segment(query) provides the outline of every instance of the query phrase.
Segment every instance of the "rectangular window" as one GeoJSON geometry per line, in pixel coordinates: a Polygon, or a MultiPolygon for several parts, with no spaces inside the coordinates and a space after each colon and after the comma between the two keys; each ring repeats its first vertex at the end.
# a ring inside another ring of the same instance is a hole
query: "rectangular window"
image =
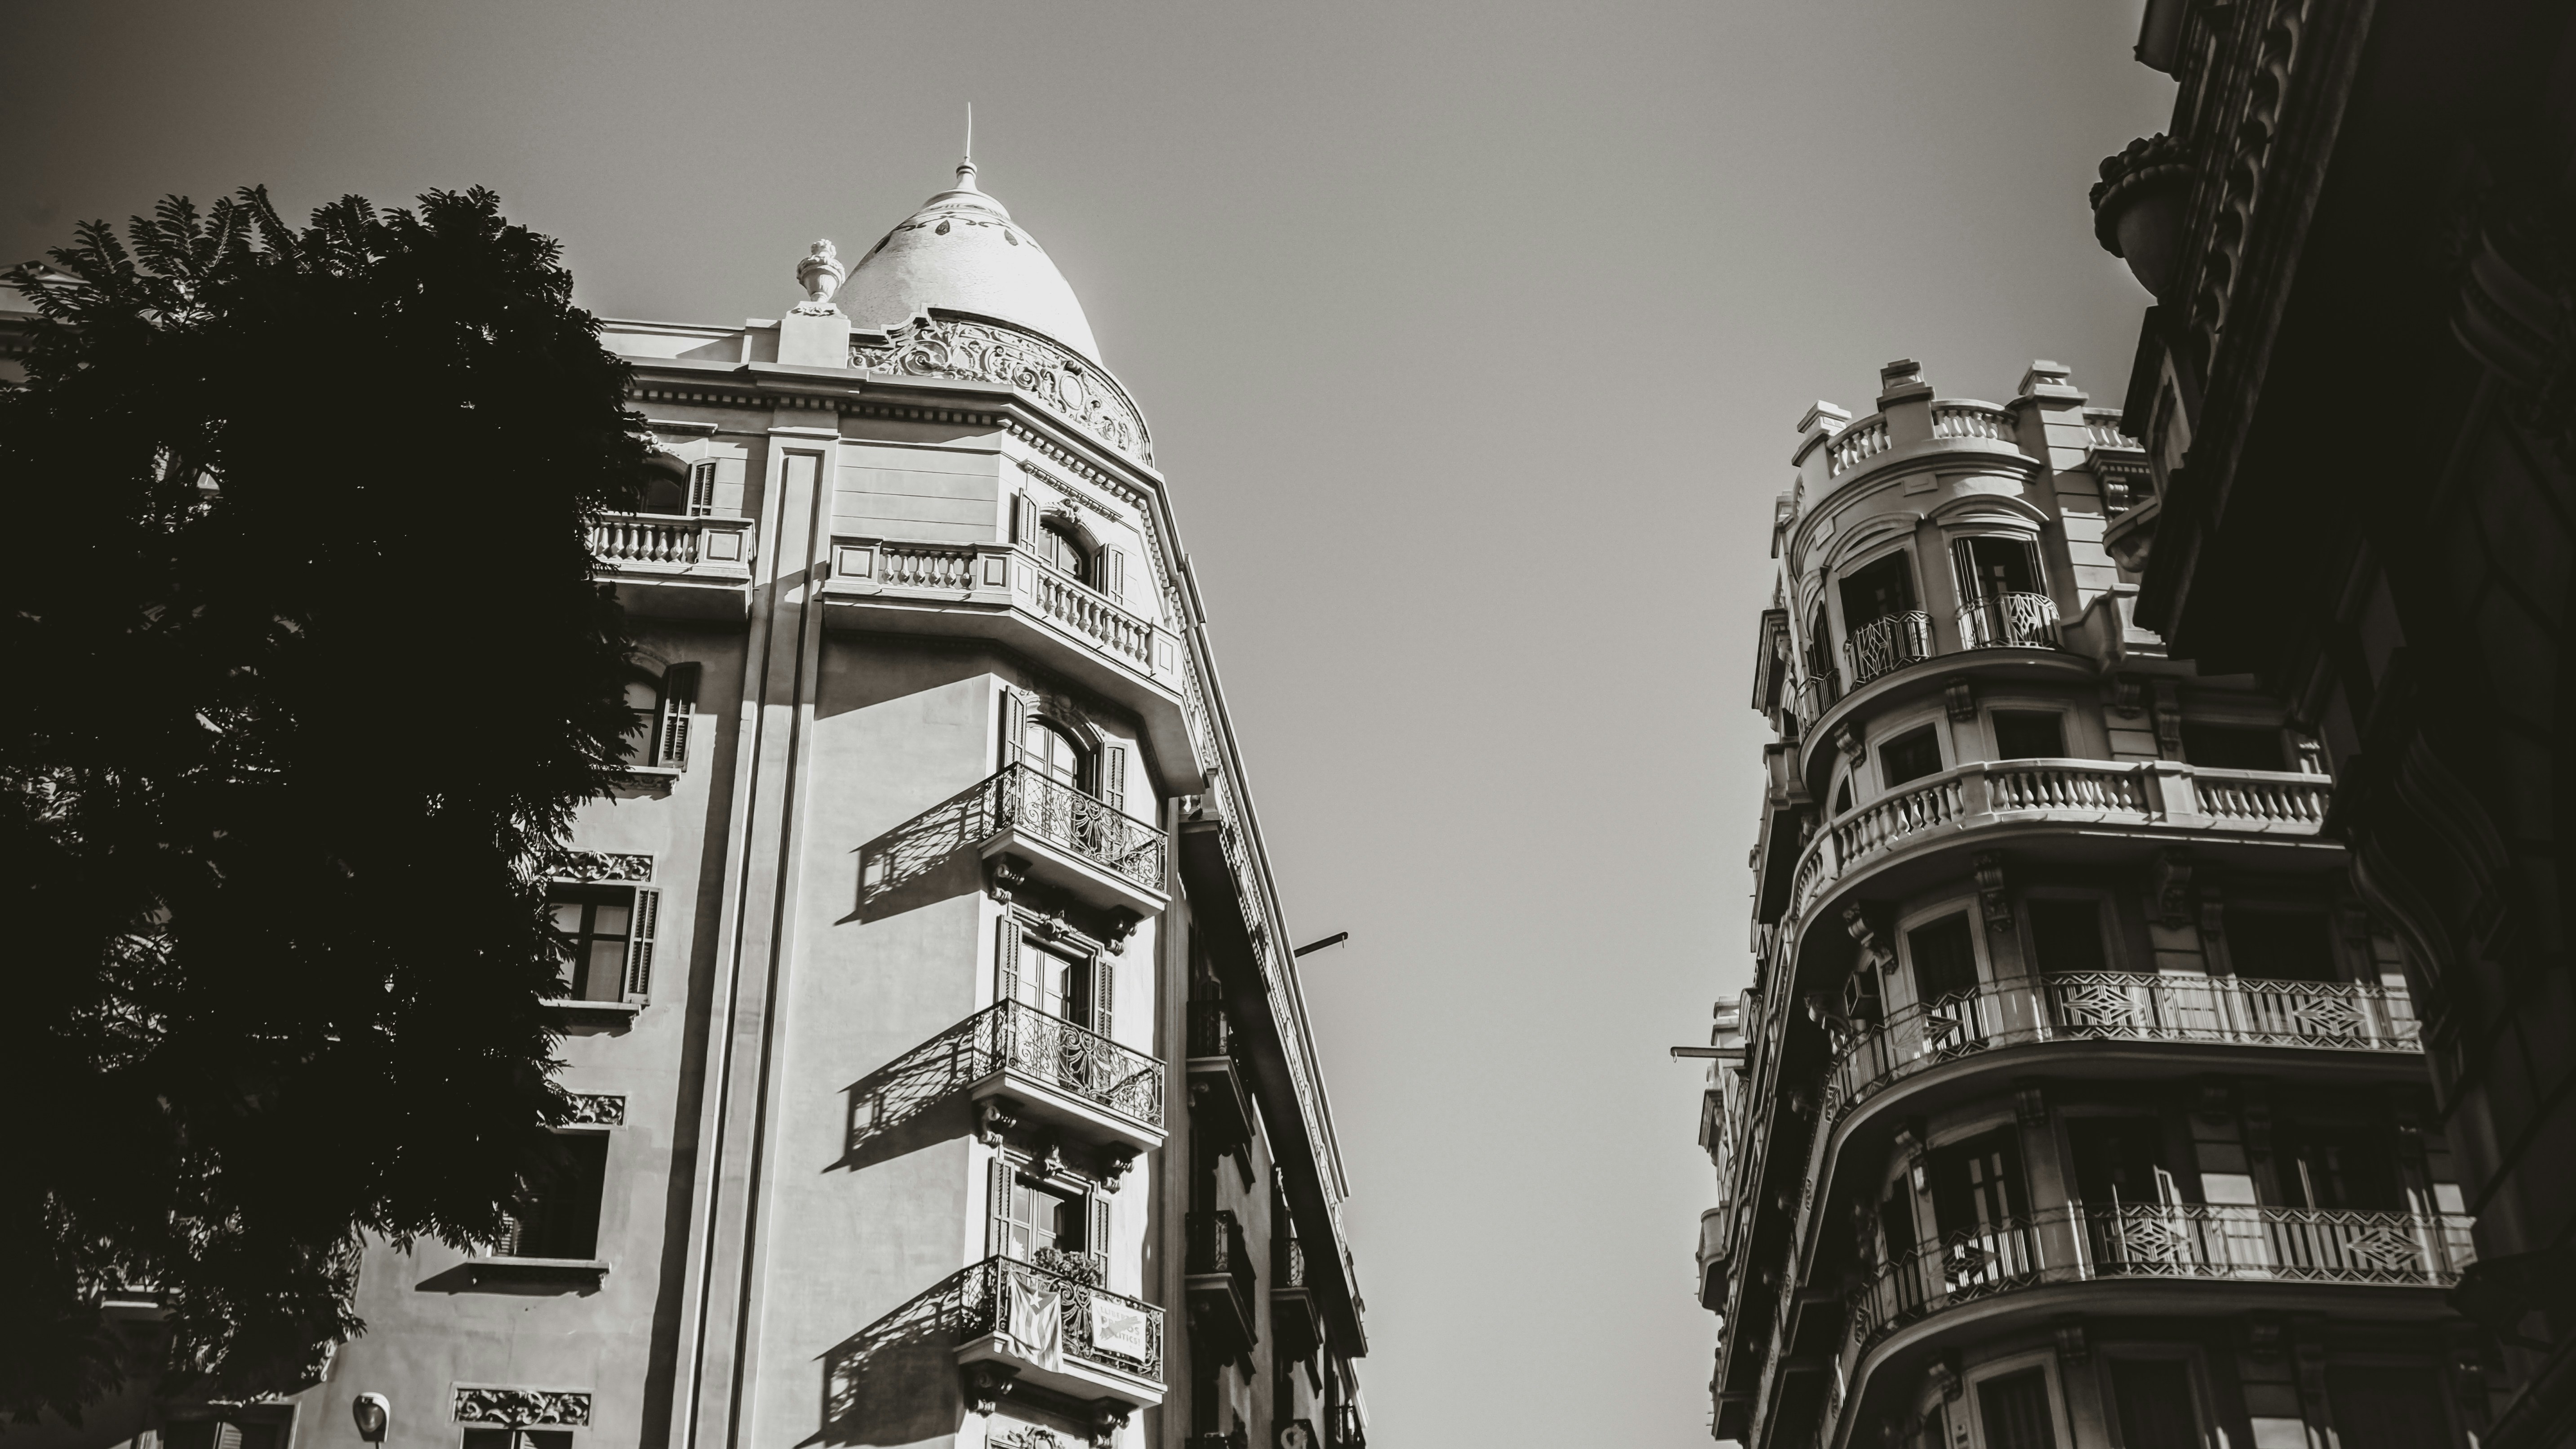
{"type": "Polygon", "coordinates": [[[701,666],[694,663],[672,665],[665,673],[657,710],[652,754],[649,763],[666,768],[684,768],[688,757],[691,726],[700,686],[701,666]]]}
{"type": "Polygon", "coordinates": [[[2078,1195],[2085,1204],[2101,1208],[2167,1204],[2172,1195],[2172,1180],[2164,1165],[2162,1125],[2152,1117],[2075,1118],[2066,1124],[2074,1161],[2078,1195]]]}
{"type": "Polygon", "coordinates": [[[1987,1233],[2022,1218],[2026,1211],[2026,1195],[2022,1187],[2017,1145],[2011,1129],[2001,1129],[1932,1152],[1929,1159],[1936,1221],[1944,1237],[1960,1233],[1987,1233]]]}
{"type": "Polygon", "coordinates": [[[1979,1386],[1979,1403],[1987,1449],[2055,1449],[2057,1444],[2045,1371],[2034,1368],[1984,1381],[1979,1386]]]}
{"type": "Polygon", "coordinates": [[[1991,715],[1997,758],[2005,760],[2063,758],[2067,755],[2061,714],[2050,712],[1994,711],[1991,715]]]}
{"type": "Polygon", "coordinates": [[[1856,630],[1875,619],[1916,610],[1917,604],[1906,553],[1900,550],[1857,570],[1842,579],[1840,586],[1844,607],[1844,619],[1847,630],[1856,630]]]}
{"type": "Polygon", "coordinates": [[[2100,903],[2090,899],[2033,899],[2026,902],[2039,969],[2050,974],[2097,972],[2109,969],[2100,927],[2100,903]]]}
{"type": "Polygon", "coordinates": [[[2265,980],[2332,982],[2341,978],[2335,962],[2332,934],[2327,917],[2321,912],[2230,905],[2224,910],[2223,923],[2227,938],[2227,959],[2237,976],[2265,980]]]}
{"type": "Polygon", "coordinates": [[[1989,600],[2011,593],[2042,594],[2036,550],[2028,540],[2002,536],[1978,536],[1954,540],[1953,552],[1962,603],[1989,600]]]}
{"type": "Polygon", "coordinates": [[[1942,769],[1941,751],[1933,726],[1925,725],[1894,738],[1880,747],[1880,763],[1884,788],[1891,789],[1914,779],[1937,773],[1942,769]]]}
{"type": "Polygon", "coordinates": [[[477,1427],[464,1429],[462,1449],[572,1449],[574,1432],[567,1429],[514,1429],[494,1427],[477,1427]]]}
{"type": "Polygon", "coordinates": [[[602,1131],[556,1133],[551,1161],[528,1183],[511,1216],[512,1230],[500,1247],[501,1257],[590,1260],[596,1258],[609,1135],[602,1131]]]}
{"type": "Polygon", "coordinates": [[[2275,728],[2208,724],[2185,720],[2180,724],[2186,762],[2206,768],[2281,771],[2287,770],[2280,731],[2275,728]]]}
{"type": "Polygon", "coordinates": [[[2198,1449],[2202,1447],[2188,1364],[2174,1359],[2115,1359],[2109,1364],[2123,1449],[2198,1449]]]}
{"type": "Polygon", "coordinates": [[[1975,990],[1979,980],[1972,930],[1965,912],[1919,926],[1907,934],[1907,948],[1912,960],[1918,998],[1928,1003],[1975,990]]]}
{"type": "Polygon", "coordinates": [[[2328,1399],[2341,1449],[2418,1449],[2455,1443],[2435,1372],[2425,1367],[2329,1364],[2325,1373],[2328,1399]]]}
{"type": "Polygon", "coordinates": [[[696,462],[690,466],[687,490],[687,515],[695,517],[711,516],[714,512],[714,493],[716,464],[712,460],[696,462]]]}
{"type": "Polygon", "coordinates": [[[2277,1135],[2283,1190],[2296,1206],[2330,1211],[2396,1211],[2406,1207],[2392,1146],[2387,1133],[2365,1128],[2285,1124],[2277,1135]]]}
{"type": "Polygon", "coordinates": [[[626,994],[637,891],[632,887],[558,884],[549,890],[549,906],[564,966],[559,991],[564,999],[583,1001],[620,1001],[626,994]]]}
{"type": "Polygon", "coordinates": [[[161,1437],[166,1449],[283,1449],[289,1424],[281,1419],[228,1418],[176,1419],[165,1424],[161,1437]]]}

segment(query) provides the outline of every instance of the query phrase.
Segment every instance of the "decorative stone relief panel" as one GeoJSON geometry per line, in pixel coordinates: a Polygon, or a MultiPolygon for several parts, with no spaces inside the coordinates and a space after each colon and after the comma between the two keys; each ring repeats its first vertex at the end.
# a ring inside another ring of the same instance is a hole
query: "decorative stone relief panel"
{"type": "Polygon", "coordinates": [[[570,1094],[571,1114],[566,1121],[571,1124],[611,1126],[622,1126],[626,1120],[626,1097],[621,1094],[576,1094],[570,1094]]]}
{"type": "Polygon", "coordinates": [[[920,317],[890,333],[886,345],[852,344],[852,366],[909,376],[959,378],[1002,383],[1034,396],[1044,407],[1096,436],[1122,454],[1152,465],[1150,441],[1140,413],[1121,387],[1102,369],[1053,341],[995,323],[920,317]]]}
{"type": "Polygon", "coordinates": [[[547,879],[578,883],[644,883],[652,880],[654,859],[651,854],[580,851],[562,851],[547,863],[547,879]]]}
{"type": "Polygon", "coordinates": [[[512,1427],[543,1426],[584,1427],[591,1425],[591,1394],[587,1391],[546,1390],[495,1386],[457,1385],[455,1389],[454,1416],[457,1422],[512,1427]]]}

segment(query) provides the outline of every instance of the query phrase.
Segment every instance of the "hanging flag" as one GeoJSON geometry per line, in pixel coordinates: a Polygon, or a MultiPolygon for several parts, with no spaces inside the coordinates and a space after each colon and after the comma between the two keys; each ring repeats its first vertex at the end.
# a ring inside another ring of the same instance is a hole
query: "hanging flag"
{"type": "Polygon", "coordinates": [[[1060,1292],[1052,1288],[1041,1291],[1033,1290],[1034,1275],[1025,1276],[1007,1269],[1011,1273],[1008,1333],[1022,1356],[1040,1368],[1053,1371],[1062,1369],[1063,1329],[1063,1306],[1060,1292]]]}

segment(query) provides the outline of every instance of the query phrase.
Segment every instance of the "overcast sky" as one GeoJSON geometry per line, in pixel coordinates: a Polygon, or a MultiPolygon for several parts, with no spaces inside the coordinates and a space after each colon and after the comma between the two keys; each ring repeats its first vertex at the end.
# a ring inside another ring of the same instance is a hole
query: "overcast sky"
{"type": "Polygon", "coordinates": [[[0,100],[0,262],[33,257],[83,220],[264,181],[291,216],[344,192],[396,203],[430,187],[494,186],[513,217],[565,239],[583,304],[606,315],[727,324],[793,304],[793,263],[818,235],[854,257],[947,181],[971,99],[982,183],[1047,245],[1155,431],[1297,935],[1352,931],[1352,945],[1307,959],[1307,989],[1356,1195],[1350,1207],[1374,1347],[1363,1377],[1385,1448],[1705,1445],[1713,1320],[1691,1297],[1691,1248],[1714,1183],[1692,1140],[1700,1071],[1664,1048],[1705,1038],[1710,999],[1744,985],[1762,728],[1746,705],[1771,516],[1801,411],[1818,397],[1870,412],[1881,363],[1916,356],[1941,395],[2007,399],[2030,358],[2063,360],[2101,405],[2117,406],[2144,296],[2092,239],[2085,197],[2099,157],[2164,124],[2171,86],[2129,59],[2140,0],[1776,0],[1679,4],[868,5],[855,3],[5,4],[13,61],[0,100]]]}

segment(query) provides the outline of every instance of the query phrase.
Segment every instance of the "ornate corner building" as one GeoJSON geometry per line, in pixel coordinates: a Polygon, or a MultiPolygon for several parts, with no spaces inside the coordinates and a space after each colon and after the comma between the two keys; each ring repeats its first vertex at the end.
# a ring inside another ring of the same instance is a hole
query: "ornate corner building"
{"type": "Polygon", "coordinates": [[[621,789],[581,810],[553,898],[567,956],[563,1079],[585,1105],[565,1134],[571,1169],[529,1203],[496,1253],[370,1247],[355,1307],[370,1329],[338,1350],[324,1381],[284,1402],[93,1420],[87,1440],[171,1449],[301,1449],[341,1442],[353,1395],[385,1395],[396,1449],[777,1449],[800,1445],[1136,1449],[1363,1449],[1361,1300],[1341,1215],[1346,1186],[1279,899],[1144,416],[1103,364],[1081,307],[1037,241],[974,181],[973,166],[852,265],[822,242],[796,268],[806,296],[788,316],[731,327],[607,322],[604,341],[630,361],[660,470],[639,513],[602,520],[593,547],[641,642],[630,687],[638,752],[621,789]]]}
{"type": "Polygon", "coordinates": [[[1773,606],[1761,616],[1751,701],[1775,730],[1754,872],[1755,984],[1716,1013],[1702,1139],[1718,1170],[1720,1204],[1702,1219],[1697,1286],[1722,1321],[1713,1382],[1715,1436],[1769,1449],[2183,1449],[2466,1445],[2489,1408],[2475,1332],[2446,1302],[2474,1254],[2459,1172],[2431,1085],[2400,934],[2352,886],[2352,858],[2328,826],[2339,804],[2313,731],[2248,674],[2220,674],[2174,656],[2137,620],[2139,523],[2166,486],[2115,411],[2093,408],[2062,367],[2034,362],[2005,404],[1939,397],[1913,362],[1886,367],[1872,416],[1818,403],[1799,425],[1795,487],[1775,504],[1773,606]]]}
{"type": "Polygon", "coordinates": [[[2576,23],[2565,5],[2524,0],[2151,0],[2135,55],[2178,82],[2169,129],[2110,156],[2092,196],[2097,235],[2155,298],[2143,319],[2124,409],[2156,482],[2129,533],[2143,564],[2136,619],[2206,666],[2251,674],[2319,744],[2339,785],[2329,828],[2351,850],[2358,893],[2403,942],[2441,1126],[2453,1148],[2480,1255],[2452,1300],[2479,1328],[2459,1367],[2491,1379],[2495,1414],[2478,1434],[2486,1449],[2560,1449],[2576,1442],[2576,875],[2570,672],[2576,665],[2576,142],[2576,23]]]}

